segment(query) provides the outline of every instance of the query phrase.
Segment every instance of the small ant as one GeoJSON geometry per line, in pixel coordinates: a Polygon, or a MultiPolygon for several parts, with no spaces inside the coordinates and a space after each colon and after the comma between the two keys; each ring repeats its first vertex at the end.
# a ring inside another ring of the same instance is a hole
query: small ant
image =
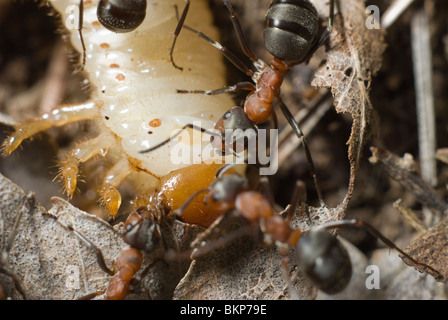
{"type": "Polygon", "coordinates": [[[107,265],[101,250],[87,238],[71,226],[58,221],[63,227],[73,232],[89,247],[94,251],[97,257],[97,262],[100,268],[106,273],[113,277],[110,281],[107,289],[94,292],[80,298],[83,300],[87,300],[104,294],[104,300],[124,300],[131,290],[131,287],[141,281],[153,265],[160,261],[167,263],[180,263],[176,253],[180,250],[175,242],[173,249],[172,240],[167,239],[164,228],[170,232],[170,236],[174,239],[173,228],[174,219],[168,216],[166,209],[159,200],[151,198],[149,207],[140,207],[128,216],[124,224],[123,240],[129,245],[122,249],[116,261],[116,265],[112,271],[107,265]],[[136,273],[141,269],[143,262],[143,251],[151,262],[142,272],[137,278],[136,273]]]}
{"type": "MultiPolygon", "coordinates": [[[[25,211],[31,212],[35,206],[36,202],[34,193],[30,192],[25,196],[24,200],[23,209],[21,209],[15,219],[13,228],[7,240],[6,237],[5,230],[2,230],[2,252],[0,252],[0,274],[4,274],[12,279],[15,287],[24,300],[28,298],[26,293],[21,279],[11,270],[7,266],[7,262],[10,250],[11,250],[14,240],[17,236],[18,226],[23,215],[25,211]]],[[[0,293],[5,297],[5,293],[3,288],[0,283],[0,293]]]]}
{"type": "MultiPolygon", "coordinates": [[[[290,249],[295,248],[297,266],[308,280],[317,288],[328,294],[336,294],[345,289],[351,279],[352,267],[348,253],[339,240],[327,230],[349,226],[362,227],[384,243],[391,249],[395,249],[415,264],[424,267],[439,276],[439,272],[430,266],[415,260],[394,244],[371,225],[359,219],[332,221],[313,227],[308,231],[291,228],[290,224],[297,206],[301,212],[305,209],[305,186],[300,180],[296,183],[290,205],[282,214],[276,214],[271,195],[248,189],[248,182],[246,178],[236,173],[224,174],[225,169],[217,175],[216,181],[208,187],[194,194],[187,200],[185,204],[174,212],[182,220],[182,211],[187,207],[189,202],[201,192],[205,192],[204,202],[217,206],[228,207],[227,213],[216,220],[212,225],[196,238],[192,245],[195,249],[192,254],[193,259],[203,255],[215,248],[223,245],[238,237],[249,234],[260,240],[265,245],[275,245],[282,257],[283,267],[288,270],[290,249]],[[214,232],[222,220],[232,217],[239,217],[248,222],[245,226],[210,243],[203,241],[207,236],[214,232]]],[[[269,190],[267,177],[260,177],[260,183],[265,191],[269,190]]],[[[291,283],[287,278],[288,286],[293,287],[291,283]]]]}
{"type": "MultiPolygon", "coordinates": [[[[104,27],[113,32],[120,33],[125,33],[130,32],[139,27],[146,17],[147,0],[100,0],[97,7],[97,14],[98,20],[104,27]]],[[[178,69],[182,70],[182,68],[176,65],[173,58],[173,52],[177,38],[182,28],[188,12],[190,4],[190,0],[184,0],[186,3],[182,14],[174,33],[174,38],[170,52],[170,58],[173,66],[178,69]]],[[[86,49],[82,33],[83,24],[84,0],[80,0],[79,5],[79,10],[78,31],[83,51],[83,59],[82,66],[84,67],[86,60],[86,49]]]]}

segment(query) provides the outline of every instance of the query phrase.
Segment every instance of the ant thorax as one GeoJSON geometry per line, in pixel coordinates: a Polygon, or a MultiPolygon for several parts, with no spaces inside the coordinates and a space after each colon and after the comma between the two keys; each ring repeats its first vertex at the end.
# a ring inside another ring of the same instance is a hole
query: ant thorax
{"type": "MultiPolygon", "coordinates": [[[[214,127],[215,123],[233,104],[231,97],[225,94],[212,97],[199,95],[180,95],[175,90],[187,86],[195,88],[221,87],[225,85],[225,69],[221,54],[191,33],[182,31],[177,40],[174,52],[175,63],[184,69],[176,69],[170,61],[170,51],[173,41],[173,32],[177,26],[176,5],[180,11],[186,5],[184,0],[148,1],[145,20],[136,30],[126,33],[116,33],[108,30],[99,23],[97,16],[98,0],[84,0],[82,33],[86,50],[86,61],[83,70],[88,78],[93,106],[89,116],[81,118],[94,121],[101,132],[96,138],[83,142],[83,149],[91,149],[91,153],[112,156],[116,163],[124,163],[115,170],[124,176],[135,171],[150,173],[145,175],[145,185],[151,189],[157,188],[160,178],[177,169],[191,165],[185,162],[177,163],[171,160],[172,146],[179,141],[176,139],[151,152],[145,153],[139,152],[151,147],[172,136],[175,130],[192,123],[207,129],[214,127]]],[[[80,0],[50,0],[50,2],[61,15],[61,20],[70,33],[71,43],[80,54],[82,64],[83,50],[78,31],[80,0]]],[[[191,5],[186,21],[190,25],[203,30],[214,37],[218,36],[217,30],[213,26],[211,13],[206,0],[194,0],[191,5]]],[[[81,152],[74,147],[73,156],[81,152]]],[[[63,162],[63,170],[70,165],[63,162]]],[[[208,142],[203,139],[199,143],[203,145],[208,142]]],[[[78,163],[86,161],[77,157],[78,163]]],[[[191,144],[189,138],[186,143],[191,144]]]]}

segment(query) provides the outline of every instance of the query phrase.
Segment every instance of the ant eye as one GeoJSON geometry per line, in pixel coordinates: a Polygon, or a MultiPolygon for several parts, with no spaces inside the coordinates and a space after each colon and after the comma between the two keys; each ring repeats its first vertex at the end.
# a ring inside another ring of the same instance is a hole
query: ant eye
{"type": "Polygon", "coordinates": [[[351,278],[352,270],[350,259],[347,252],[340,242],[332,234],[325,230],[312,230],[302,236],[296,246],[297,262],[300,269],[309,280],[317,287],[324,292],[330,294],[334,294],[342,291],[348,284],[351,278]]]}
{"type": "Polygon", "coordinates": [[[224,119],[229,119],[231,116],[231,112],[229,111],[230,112],[226,112],[223,116],[224,119]]]}
{"type": "Polygon", "coordinates": [[[133,224],[127,224],[125,227],[125,232],[128,232],[132,230],[134,226],[133,224]]]}

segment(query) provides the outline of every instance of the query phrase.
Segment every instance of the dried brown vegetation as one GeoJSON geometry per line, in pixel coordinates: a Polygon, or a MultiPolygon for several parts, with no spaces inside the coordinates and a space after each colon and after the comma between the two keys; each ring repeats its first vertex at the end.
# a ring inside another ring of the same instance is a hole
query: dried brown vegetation
{"type": "MultiPolygon", "coordinates": [[[[409,261],[399,258],[376,239],[360,229],[339,230],[352,259],[354,273],[351,285],[339,295],[331,296],[317,293],[319,299],[447,299],[448,259],[448,207],[447,114],[448,31],[446,23],[448,2],[435,0],[415,1],[385,29],[367,29],[365,5],[361,0],[338,1],[334,29],[326,47],[319,49],[309,63],[293,68],[282,87],[282,96],[286,104],[296,113],[309,142],[327,207],[318,206],[300,142],[287,127],[280,135],[280,170],[271,182],[279,207],[287,206],[296,179],[306,180],[308,188],[308,204],[311,220],[304,216],[295,217],[294,227],[308,230],[314,225],[350,217],[360,218],[369,222],[413,257],[436,268],[442,276],[437,282],[433,277],[415,270],[409,261]],[[381,270],[381,290],[366,290],[366,266],[374,264],[381,270]],[[419,84],[432,83],[429,89],[419,84]]],[[[53,166],[59,149],[67,148],[83,131],[83,126],[69,126],[51,130],[30,142],[24,143],[22,150],[0,161],[0,249],[4,251],[4,243],[11,233],[18,213],[23,214],[5,265],[21,279],[28,299],[73,299],[106,287],[109,277],[97,266],[95,254],[71,232],[48,214],[60,216],[61,221],[68,221],[101,249],[110,266],[124,245],[119,229],[126,214],[110,224],[101,220],[101,210],[89,194],[99,168],[87,175],[79,193],[70,204],[64,200],[54,179],[58,171],[53,166]],[[29,208],[24,190],[35,192],[38,203],[29,208]],[[76,285],[70,281],[76,278],[71,272],[79,272],[76,285]]],[[[0,136],[5,137],[11,123],[40,113],[52,104],[43,99],[82,101],[88,93],[81,89],[82,74],[72,75],[70,61],[64,60],[54,23],[45,8],[39,8],[30,1],[23,4],[3,0],[0,4],[0,136]],[[50,81],[59,85],[45,89],[50,81]],[[19,21],[13,17],[21,15],[28,17],[19,21]]],[[[282,299],[291,297],[284,280],[280,256],[274,248],[261,248],[249,239],[244,238],[191,263],[186,274],[175,274],[167,279],[160,276],[165,265],[156,265],[141,285],[149,291],[169,283],[175,299],[282,299]]],[[[261,59],[268,57],[262,42],[263,17],[270,0],[233,0],[249,42],[261,59]]],[[[212,0],[211,4],[223,33],[222,42],[234,52],[240,53],[221,0],[212,0]]],[[[316,298],[316,291],[295,270],[291,270],[299,299],[316,298]]],[[[0,272],[0,285],[4,286],[7,295],[17,300],[22,297],[9,277],[0,272]]],[[[382,17],[392,3],[401,1],[377,0],[366,2],[378,6],[382,17]]],[[[328,14],[326,1],[314,0],[315,5],[324,22],[328,14]]],[[[229,84],[241,81],[245,76],[229,67],[229,84]]],[[[198,231],[179,223],[178,231],[188,239],[198,231]]],[[[144,293],[130,296],[141,300],[149,296],[144,293]]],[[[153,291],[152,297],[166,298],[166,294],[159,296],[153,291]]]]}

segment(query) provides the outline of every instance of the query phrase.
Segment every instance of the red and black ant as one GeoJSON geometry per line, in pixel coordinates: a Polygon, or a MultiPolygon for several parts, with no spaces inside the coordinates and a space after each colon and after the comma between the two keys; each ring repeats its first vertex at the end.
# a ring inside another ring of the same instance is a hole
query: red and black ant
{"type": "MultiPolygon", "coordinates": [[[[36,200],[34,194],[31,192],[26,195],[24,199],[24,203],[22,208],[19,212],[16,217],[10,233],[6,240],[6,234],[4,228],[2,231],[1,247],[2,249],[0,253],[0,274],[3,274],[9,277],[13,282],[16,289],[25,301],[28,298],[22,281],[11,269],[7,267],[9,253],[12,247],[15,237],[16,239],[19,224],[25,211],[31,212],[35,208],[36,200]]],[[[0,283],[0,293],[6,298],[6,294],[2,285],[0,283]]],[[[3,229],[5,225],[3,222],[3,229]]],[[[0,296],[0,300],[2,299],[0,296]]]]}
{"type": "MultiPolygon", "coordinates": [[[[196,238],[192,245],[196,248],[192,255],[193,260],[220,246],[224,245],[236,238],[245,235],[252,235],[266,245],[276,245],[283,259],[283,266],[288,270],[290,249],[295,249],[296,261],[298,267],[306,278],[316,287],[326,293],[333,294],[341,292],[349,283],[352,273],[352,266],[348,253],[339,240],[327,230],[349,226],[362,227],[389,247],[396,250],[415,264],[426,268],[436,275],[441,275],[438,271],[426,264],[416,261],[383,235],[375,228],[362,220],[356,219],[333,221],[316,226],[307,231],[292,228],[290,224],[297,208],[301,211],[306,210],[304,202],[305,188],[303,182],[297,181],[290,205],[282,214],[276,214],[271,196],[268,191],[268,181],[266,177],[260,177],[260,184],[267,193],[249,189],[247,178],[235,173],[228,174],[223,170],[218,173],[215,181],[207,188],[193,194],[185,204],[174,212],[181,220],[183,210],[187,207],[190,201],[201,193],[206,193],[203,201],[213,206],[220,206],[228,208],[227,213],[216,220],[212,225],[196,238]],[[235,231],[227,234],[211,243],[204,241],[216,228],[223,219],[241,217],[247,223],[235,231]]],[[[293,287],[288,278],[288,285],[293,287]]]]}
{"type": "MultiPolygon", "coordinates": [[[[129,245],[121,250],[114,266],[113,270],[108,267],[101,250],[87,238],[71,226],[59,221],[62,226],[73,232],[89,247],[95,252],[99,267],[106,273],[112,277],[109,283],[108,288],[104,290],[100,290],[82,297],[81,299],[91,299],[104,294],[104,300],[120,300],[125,299],[130,292],[145,276],[154,265],[161,261],[169,264],[178,263],[179,268],[175,268],[181,274],[180,267],[181,268],[177,253],[179,249],[177,241],[175,238],[173,228],[174,218],[168,216],[165,206],[158,200],[151,198],[149,206],[142,206],[129,215],[124,224],[123,240],[129,245]],[[144,255],[150,262],[140,274],[136,276],[143,265],[144,255]]],[[[169,292],[170,288],[164,288],[162,292],[169,292]]],[[[173,279],[172,275],[166,275],[168,279],[173,279]]],[[[56,219],[58,217],[50,216],[56,219]]],[[[148,294],[152,298],[150,294],[148,289],[148,294]]]]}
{"type": "MultiPolygon", "coordinates": [[[[100,0],[97,7],[97,13],[98,21],[106,28],[111,31],[118,33],[125,33],[130,32],[139,27],[144,20],[146,16],[147,0],[100,0]]],[[[173,52],[176,42],[185,20],[190,6],[190,0],[184,0],[186,4],[178,24],[174,32],[174,38],[170,52],[170,58],[172,63],[175,68],[182,70],[182,68],[176,65],[173,58],[173,52]]],[[[79,5],[79,10],[78,31],[83,51],[83,57],[82,66],[84,66],[86,62],[86,49],[82,34],[84,6],[84,0],[80,0],[79,5]]]]}
{"type": "MultiPolygon", "coordinates": [[[[228,111],[215,125],[216,134],[212,134],[211,139],[217,149],[225,151],[232,147],[236,140],[242,141],[237,135],[231,142],[224,143],[226,130],[234,131],[240,129],[243,133],[249,130],[256,130],[256,126],[267,121],[272,116],[276,117],[273,108],[273,103],[276,98],[287,121],[303,144],[307,160],[320,204],[324,205],[318,182],[317,175],[309,148],[304,135],[297,122],[280,96],[280,89],[284,78],[290,69],[294,66],[308,61],[317,49],[327,40],[332,28],[334,17],[334,0],[330,0],[328,26],[321,32],[318,14],[313,5],[307,0],[273,0],[266,14],[264,36],[266,49],[272,54],[273,58],[270,62],[266,63],[257,57],[250,47],[245,37],[237,15],[229,0],[222,0],[230,13],[231,20],[242,51],[251,60],[256,72],[248,67],[236,56],[221,44],[187,25],[182,23],[182,27],[193,32],[216,48],[235,66],[251,78],[253,82],[240,82],[234,85],[212,90],[177,90],[178,93],[187,93],[213,95],[243,91],[250,91],[244,103],[244,113],[241,108],[235,107],[228,111]],[[222,139],[216,139],[217,135],[222,139]]],[[[167,142],[162,142],[161,144],[140,152],[150,152],[167,142]]],[[[167,140],[173,139],[176,135],[167,140]]]]}

